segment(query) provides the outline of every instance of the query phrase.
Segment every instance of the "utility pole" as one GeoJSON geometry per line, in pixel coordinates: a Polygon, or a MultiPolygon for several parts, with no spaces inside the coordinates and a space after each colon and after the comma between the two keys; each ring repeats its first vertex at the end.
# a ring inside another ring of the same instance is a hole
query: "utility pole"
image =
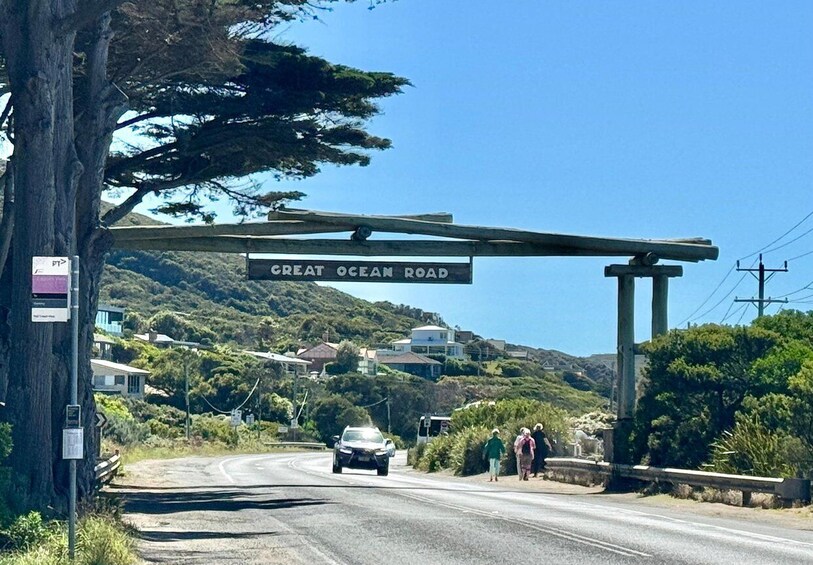
{"type": "Polygon", "coordinates": [[[735,302],[745,302],[757,305],[758,313],[758,317],[762,317],[764,313],[765,304],[778,303],[788,303],[787,298],[783,299],[777,299],[765,298],[765,283],[773,277],[778,272],[788,272],[786,260],[782,268],[771,269],[765,268],[762,258],[762,253],[759,256],[759,264],[757,268],[740,268],[740,262],[737,260],[737,271],[748,272],[758,280],[758,298],[743,299],[735,298],[735,302]]]}
{"type": "Polygon", "coordinates": [[[186,412],[185,419],[185,431],[186,441],[189,442],[190,438],[190,410],[189,387],[189,358],[185,354],[184,359],[185,392],[185,408],[186,412]]]}

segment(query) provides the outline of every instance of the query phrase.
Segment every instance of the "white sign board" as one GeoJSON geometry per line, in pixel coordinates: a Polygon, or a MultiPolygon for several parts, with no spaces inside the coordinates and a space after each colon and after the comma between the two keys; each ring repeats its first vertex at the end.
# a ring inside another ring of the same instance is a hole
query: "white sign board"
{"type": "Polygon", "coordinates": [[[67,322],[70,317],[69,298],[71,278],[71,263],[68,257],[49,257],[39,256],[32,258],[32,322],[67,322]]]}
{"type": "Polygon", "coordinates": [[[66,460],[80,460],[84,458],[83,447],[83,428],[71,428],[69,429],[63,429],[63,454],[62,458],[66,460]]]}
{"type": "Polygon", "coordinates": [[[288,432],[288,428],[289,427],[280,425],[278,428],[278,433],[281,434],[285,434],[288,432]]]}
{"type": "Polygon", "coordinates": [[[231,421],[230,419],[231,426],[236,427],[240,426],[242,419],[242,410],[232,410],[231,415],[231,421]]]}
{"type": "Polygon", "coordinates": [[[249,425],[253,425],[255,421],[255,417],[254,414],[250,414],[246,416],[246,424],[249,425]]]}
{"type": "Polygon", "coordinates": [[[291,429],[298,429],[298,420],[295,418],[291,420],[290,425],[291,429]]]}

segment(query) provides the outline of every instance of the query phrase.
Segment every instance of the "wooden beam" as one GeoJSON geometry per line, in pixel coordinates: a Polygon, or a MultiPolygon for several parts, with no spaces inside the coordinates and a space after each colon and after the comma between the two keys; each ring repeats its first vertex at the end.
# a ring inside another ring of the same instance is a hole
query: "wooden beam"
{"type": "MultiPolygon", "coordinates": [[[[180,251],[203,251],[233,253],[260,253],[306,255],[387,256],[471,257],[476,256],[506,257],[533,256],[581,256],[586,257],[629,256],[634,253],[629,250],[599,251],[561,246],[499,241],[492,242],[472,241],[437,241],[415,240],[357,241],[334,239],[290,239],[243,236],[216,236],[208,237],[130,240],[116,240],[115,247],[121,249],[180,251]]],[[[696,261],[692,255],[678,254],[663,257],[675,260],[696,261]]]]}
{"type": "Polygon", "coordinates": [[[645,277],[653,277],[657,276],[672,277],[679,277],[683,275],[683,268],[679,265],[655,265],[651,266],[637,265],[624,265],[616,264],[606,266],[604,272],[605,277],[618,277],[622,276],[645,277]]]}
{"type": "Polygon", "coordinates": [[[449,224],[453,223],[453,216],[451,213],[441,212],[421,214],[395,215],[357,215],[327,212],[300,209],[286,208],[283,210],[269,212],[268,217],[269,221],[284,219],[280,216],[289,213],[304,214],[317,214],[321,216],[328,216],[334,218],[344,218],[354,224],[359,219],[369,218],[388,219],[402,219],[422,221],[449,224]]]}
{"type": "Polygon", "coordinates": [[[284,221],[244,223],[240,224],[188,225],[135,226],[113,227],[110,230],[115,242],[151,239],[182,239],[200,237],[225,236],[256,236],[299,235],[325,233],[333,233],[345,231],[352,232],[356,226],[348,225],[332,225],[318,224],[299,221],[284,220],[284,221]]]}
{"type": "Polygon", "coordinates": [[[661,258],[692,261],[716,259],[719,253],[718,248],[704,243],[685,243],[657,240],[638,240],[619,238],[607,238],[527,231],[507,228],[498,228],[445,224],[400,218],[392,218],[376,216],[355,216],[320,212],[284,210],[269,214],[269,218],[297,220],[332,225],[354,223],[368,227],[375,231],[435,236],[482,241],[509,241],[567,248],[575,248],[591,251],[594,256],[626,255],[630,256],[652,253],[661,258]]]}

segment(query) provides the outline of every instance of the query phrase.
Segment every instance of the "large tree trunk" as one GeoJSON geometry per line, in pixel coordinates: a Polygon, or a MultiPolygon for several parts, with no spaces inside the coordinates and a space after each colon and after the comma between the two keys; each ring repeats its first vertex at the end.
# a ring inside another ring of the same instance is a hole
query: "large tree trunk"
{"type": "Polygon", "coordinates": [[[72,66],[74,33],[57,34],[55,22],[74,9],[72,1],[15,0],[5,5],[6,11],[0,17],[1,32],[14,104],[14,167],[16,219],[13,234],[11,309],[11,338],[6,417],[13,425],[14,447],[10,461],[22,488],[17,502],[23,507],[44,508],[49,505],[64,508],[64,500],[55,496],[53,465],[59,442],[53,433],[52,408],[54,404],[52,390],[63,391],[68,381],[67,358],[62,347],[68,328],[63,325],[31,322],[31,270],[33,256],[70,256],[75,248],[74,204],[77,177],[81,169],[74,152],[72,66]],[[61,353],[54,357],[54,334],[61,353]]]}

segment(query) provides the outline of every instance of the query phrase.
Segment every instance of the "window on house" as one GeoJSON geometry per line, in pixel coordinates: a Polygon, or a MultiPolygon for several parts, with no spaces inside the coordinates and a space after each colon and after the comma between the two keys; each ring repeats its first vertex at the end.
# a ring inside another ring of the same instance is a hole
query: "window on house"
{"type": "Polygon", "coordinates": [[[128,378],[128,394],[137,394],[141,393],[141,377],[137,375],[130,375],[128,378]]]}
{"type": "Polygon", "coordinates": [[[125,385],[125,376],[123,375],[116,375],[115,378],[115,385],[121,386],[125,385]]]}

